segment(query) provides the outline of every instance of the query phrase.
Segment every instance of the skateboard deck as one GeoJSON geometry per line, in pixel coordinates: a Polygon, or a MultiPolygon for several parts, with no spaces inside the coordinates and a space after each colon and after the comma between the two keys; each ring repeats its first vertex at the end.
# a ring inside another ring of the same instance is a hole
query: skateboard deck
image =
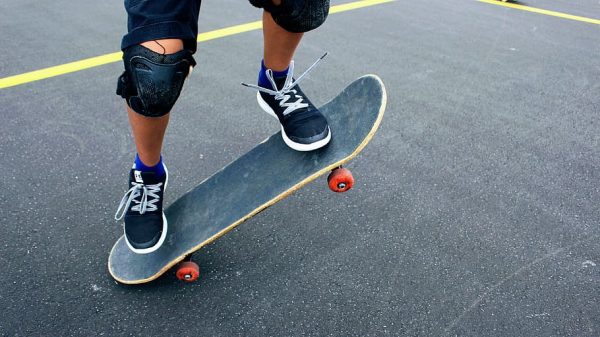
{"type": "Polygon", "coordinates": [[[168,235],[162,246],[153,253],[141,255],[133,253],[127,246],[123,237],[116,242],[110,253],[108,267],[111,276],[120,283],[137,284],[149,282],[157,278],[194,252],[207,245],[258,213],[271,206],[320,176],[346,163],[356,156],[373,137],[383,117],[387,100],[385,88],[380,78],[374,75],[366,75],[351,83],[338,96],[319,108],[328,120],[332,134],[331,142],[324,148],[309,152],[299,152],[288,148],[279,131],[183,195],[164,211],[168,220],[168,235]]]}

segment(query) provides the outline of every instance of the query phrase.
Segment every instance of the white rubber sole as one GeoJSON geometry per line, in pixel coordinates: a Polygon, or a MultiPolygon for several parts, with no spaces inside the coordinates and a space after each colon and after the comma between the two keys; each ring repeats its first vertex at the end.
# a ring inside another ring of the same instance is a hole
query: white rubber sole
{"type": "MultiPolygon", "coordinates": [[[[163,210],[162,214],[163,222],[163,230],[160,237],[158,242],[153,246],[148,248],[142,249],[138,249],[133,247],[128,240],[124,232],[125,241],[127,245],[131,251],[137,254],[148,254],[153,252],[160,248],[164,242],[166,238],[168,229],[168,225],[166,217],[163,210]]],[[[168,171],[166,165],[163,164],[164,170],[165,170],[166,178],[163,191],[163,197],[164,197],[168,183],[168,171]]]]}
{"type": "MultiPolygon", "coordinates": [[[[310,151],[316,150],[325,146],[330,142],[331,138],[331,131],[328,126],[328,133],[327,137],[321,140],[314,143],[308,144],[297,143],[292,141],[286,134],[282,125],[281,128],[282,137],[287,146],[297,151],[305,152],[310,151]]],[[[265,102],[259,92],[257,94],[257,100],[260,107],[266,112],[273,117],[279,121],[278,117],[268,104],[265,102]]]]}

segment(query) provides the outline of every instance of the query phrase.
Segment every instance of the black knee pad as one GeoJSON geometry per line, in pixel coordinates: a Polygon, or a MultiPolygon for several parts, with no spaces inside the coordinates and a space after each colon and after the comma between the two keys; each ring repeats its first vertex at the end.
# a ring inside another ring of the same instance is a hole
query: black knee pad
{"type": "Polygon", "coordinates": [[[302,33],[315,29],[325,22],[328,15],[330,4],[330,0],[282,0],[281,6],[274,6],[271,0],[249,0],[251,4],[256,7],[263,8],[270,12],[275,22],[285,29],[291,32],[302,33]]]}
{"type": "Polygon", "coordinates": [[[159,117],[168,114],[181,93],[184,82],[192,67],[196,64],[190,51],[184,50],[171,54],[164,55],[152,51],[140,45],[136,45],[125,49],[123,57],[125,68],[124,72],[118,79],[117,94],[124,98],[131,109],[140,114],[149,117],[159,117]]]}

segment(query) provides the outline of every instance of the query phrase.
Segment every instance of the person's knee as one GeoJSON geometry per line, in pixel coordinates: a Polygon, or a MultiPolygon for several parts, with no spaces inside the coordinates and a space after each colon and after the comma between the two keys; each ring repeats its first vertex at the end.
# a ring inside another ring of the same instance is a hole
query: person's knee
{"type": "Polygon", "coordinates": [[[302,33],[315,29],[324,23],[328,15],[330,4],[330,0],[281,0],[280,5],[275,5],[272,0],[249,0],[251,4],[256,7],[263,8],[271,14],[275,22],[283,28],[291,32],[302,33]]]}
{"type": "Polygon", "coordinates": [[[124,52],[123,58],[125,67],[124,73],[118,79],[117,94],[124,98],[131,109],[140,114],[149,117],[159,117],[168,114],[179,97],[186,78],[196,63],[190,51],[182,49],[174,53],[169,53],[172,45],[158,44],[158,53],[142,45],[138,45],[127,48],[124,52]]]}

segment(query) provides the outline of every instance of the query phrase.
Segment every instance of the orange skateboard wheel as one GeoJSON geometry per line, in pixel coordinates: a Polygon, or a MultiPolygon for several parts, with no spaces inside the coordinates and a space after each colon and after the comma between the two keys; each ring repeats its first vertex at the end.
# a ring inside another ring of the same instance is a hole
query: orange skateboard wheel
{"type": "Polygon", "coordinates": [[[327,179],[329,187],[332,191],[340,193],[347,191],[352,188],[354,183],[354,179],[351,171],[345,168],[340,167],[336,169],[331,172],[327,179]]]}
{"type": "Polygon", "coordinates": [[[193,282],[197,280],[199,276],[199,266],[195,262],[191,261],[185,261],[180,264],[176,272],[177,279],[187,282],[193,282]]]}

